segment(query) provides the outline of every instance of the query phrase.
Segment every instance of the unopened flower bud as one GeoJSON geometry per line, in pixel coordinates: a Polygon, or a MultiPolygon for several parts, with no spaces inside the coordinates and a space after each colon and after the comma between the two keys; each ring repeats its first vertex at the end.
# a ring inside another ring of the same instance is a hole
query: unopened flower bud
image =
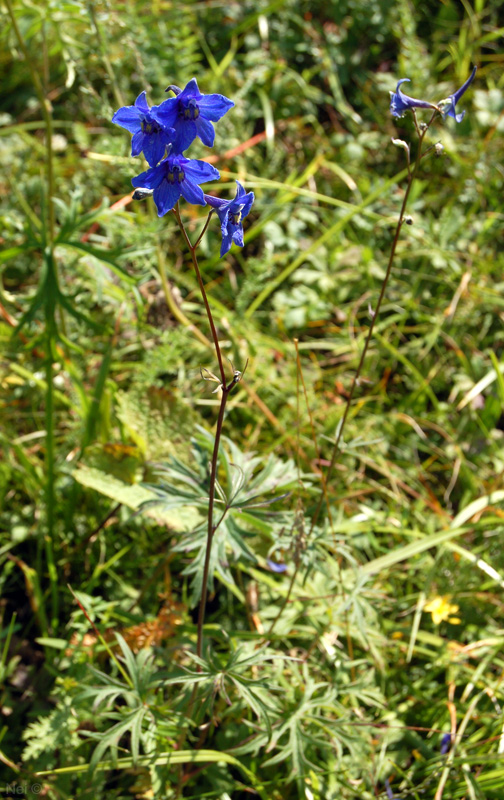
{"type": "Polygon", "coordinates": [[[139,188],[134,191],[132,198],[134,200],[142,200],[152,195],[154,190],[150,189],[144,188],[139,188]]]}
{"type": "Polygon", "coordinates": [[[444,152],[444,145],[441,143],[439,142],[435,144],[435,155],[437,156],[441,156],[444,152]]]}
{"type": "Polygon", "coordinates": [[[404,222],[408,225],[412,225],[414,221],[412,216],[410,215],[406,215],[403,219],[404,222]]]}
{"type": "Polygon", "coordinates": [[[409,152],[410,148],[408,144],[403,140],[395,138],[392,138],[391,141],[394,145],[400,147],[408,152],[409,152]]]}

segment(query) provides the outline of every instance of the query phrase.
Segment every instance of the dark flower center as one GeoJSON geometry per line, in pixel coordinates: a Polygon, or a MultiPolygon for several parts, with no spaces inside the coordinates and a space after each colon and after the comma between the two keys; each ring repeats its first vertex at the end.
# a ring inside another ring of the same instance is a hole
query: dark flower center
{"type": "Polygon", "coordinates": [[[234,213],[230,213],[228,218],[231,222],[232,224],[236,226],[240,225],[242,217],[241,210],[241,209],[234,213]]]}
{"type": "Polygon", "coordinates": [[[155,122],[151,120],[147,119],[143,119],[141,122],[141,128],[142,132],[149,134],[156,133],[160,131],[161,127],[155,122]]]}
{"type": "Polygon", "coordinates": [[[179,166],[173,165],[167,172],[166,176],[166,180],[171,184],[181,183],[185,178],[185,174],[179,166]]]}
{"type": "Polygon", "coordinates": [[[198,118],[200,114],[200,112],[195,99],[191,99],[184,102],[179,102],[179,115],[185,120],[194,120],[198,118]]]}

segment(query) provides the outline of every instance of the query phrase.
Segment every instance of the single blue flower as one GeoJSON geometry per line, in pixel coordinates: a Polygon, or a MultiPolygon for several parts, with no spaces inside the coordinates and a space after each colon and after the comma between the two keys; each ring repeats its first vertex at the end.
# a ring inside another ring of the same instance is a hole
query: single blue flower
{"type": "Polygon", "coordinates": [[[456,112],[455,108],[456,104],[461,97],[463,95],[474,79],[476,73],[477,67],[474,67],[471,74],[464,84],[460,88],[459,90],[438,104],[442,112],[443,116],[452,116],[456,121],[458,123],[462,121],[465,115],[465,110],[458,114],[456,112]]]}
{"type": "Polygon", "coordinates": [[[429,102],[413,98],[403,94],[400,87],[402,83],[411,81],[408,79],[402,79],[397,82],[396,92],[390,92],[390,110],[392,115],[396,117],[402,117],[407,110],[415,108],[428,108],[437,109],[437,106],[429,102]]]}
{"type": "Polygon", "coordinates": [[[125,106],[119,109],[112,118],[112,122],[124,128],[133,134],[131,155],[136,156],[143,152],[147,161],[151,167],[156,166],[165,155],[167,148],[169,149],[174,140],[176,135],[174,130],[162,125],[155,117],[156,106],[149,107],[146,100],[146,93],[144,90],[137,98],[133,106],[125,106]]]}
{"type": "Polygon", "coordinates": [[[274,572],[278,573],[282,573],[286,572],[288,568],[286,564],[280,563],[275,562],[270,559],[267,559],[267,564],[270,569],[274,572]]]}
{"type": "Polygon", "coordinates": [[[250,212],[254,199],[254,192],[246,193],[244,188],[237,180],[237,189],[235,197],[231,201],[226,201],[216,197],[205,195],[206,202],[217,211],[221,225],[222,241],[220,255],[222,257],[230,250],[232,242],[243,248],[244,243],[243,234],[243,220],[250,212]]]}
{"type": "Polygon", "coordinates": [[[385,788],[388,800],[394,800],[394,795],[390,785],[389,778],[385,779],[385,788]]]}
{"type": "Polygon", "coordinates": [[[441,742],[440,748],[440,752],[442,755],[446,754],[450,750],[451,744],[451,733],[447,733],[443,735],[441,742]]]}
{"type": "Polygon", "coordinates": [[[183,90],[176,86],[169,86],[166,91],[172,90],[176,96],[166,100],[156,109],[155,118],[166,128],[174,128],[177,136],[173,151],[181,153],[185,151],[198,135],[204,145],[212,147],[215,139],[215,133],[212,123],[217,121],[226,114],[229,109],[234,106],[234,102],[219,94],[204,95],[200,93],[196,79],[192,78],[183,90]]]}
{"type": "Polygon", "coordinates": [[[198,160],[191,160],[179,155],[169,155],[160,164],[131,179],[134,188],[153,189],[153,198],[158,211],[158,216],[162,216],[173,208],[181,195],[191,204],[206,205],[205,196],[199,184],[212,180],[219,179],[220,175],[217,169],[208,163],[198,160]]]}

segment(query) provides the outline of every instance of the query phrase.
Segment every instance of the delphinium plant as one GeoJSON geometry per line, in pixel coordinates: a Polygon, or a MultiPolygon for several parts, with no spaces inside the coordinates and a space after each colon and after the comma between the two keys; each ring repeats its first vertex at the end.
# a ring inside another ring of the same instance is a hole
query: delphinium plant
{"type": "MultiPolygon", "coordinates": [[[[219,220],[222,237],[220,256],[224,256],[234,243],[243,247],[243,222],[252,208],[254,194],[246,191],[238,181],[235,198],[227,200],[204,193],[200,185],[220,178],[218,170],[204,161],[187,158],[184,154],[197,137],[208,147],[214,146],[215,131],[212,123],[217,122],[234,106],[234,102],[220,94],[202,94],[194,77],[183,89],[171,84],[166,91],[174,94],[159,105],[148,107],[145,91],[140,94],[133,105],[120,108],[114,115],[112,121],[132,133],[132,156],[143,154],[150,168],[132,179],[138,199],[152,193],[159,217],[172,213],[180,229],[183,239],[189,250],[208,319],[218,364],[220,380],[216,391],[220,392],[220,402],[213,448],[209,486],[207,538],[202,580],[198,622],[197,655],[201,658],[203,645],[203,628],[213,539],[217,525],[214,514],[218,462],[227,398],[242,376],[242,371],[233,368],[231,378],[227,375],[218,335],[197,258],[197,249],[215,211],[219,220]],[[195,243],[191,241],[182,217],[179,202],[181,198],[188,203],[210,208],[207,219],[195,243]]],[[[205,369],[204,379],[214,375],[205,369]]]]}

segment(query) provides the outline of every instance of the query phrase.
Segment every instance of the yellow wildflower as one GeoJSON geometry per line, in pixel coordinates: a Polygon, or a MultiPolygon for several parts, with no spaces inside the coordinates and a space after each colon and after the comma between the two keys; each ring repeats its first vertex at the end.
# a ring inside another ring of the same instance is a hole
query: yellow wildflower
{"type": "Polygon", "coordinates": [[[460,618],[450,616],[450,615],[459,611],[459,606],[455,604],[450,604],[451,595],[445,595],[443,596],[437,596],[430,600],[424,607],[425,610],[431,613],[434,625],[438,625],[445,620],[453,624],[460,624],[460,618]]]}

